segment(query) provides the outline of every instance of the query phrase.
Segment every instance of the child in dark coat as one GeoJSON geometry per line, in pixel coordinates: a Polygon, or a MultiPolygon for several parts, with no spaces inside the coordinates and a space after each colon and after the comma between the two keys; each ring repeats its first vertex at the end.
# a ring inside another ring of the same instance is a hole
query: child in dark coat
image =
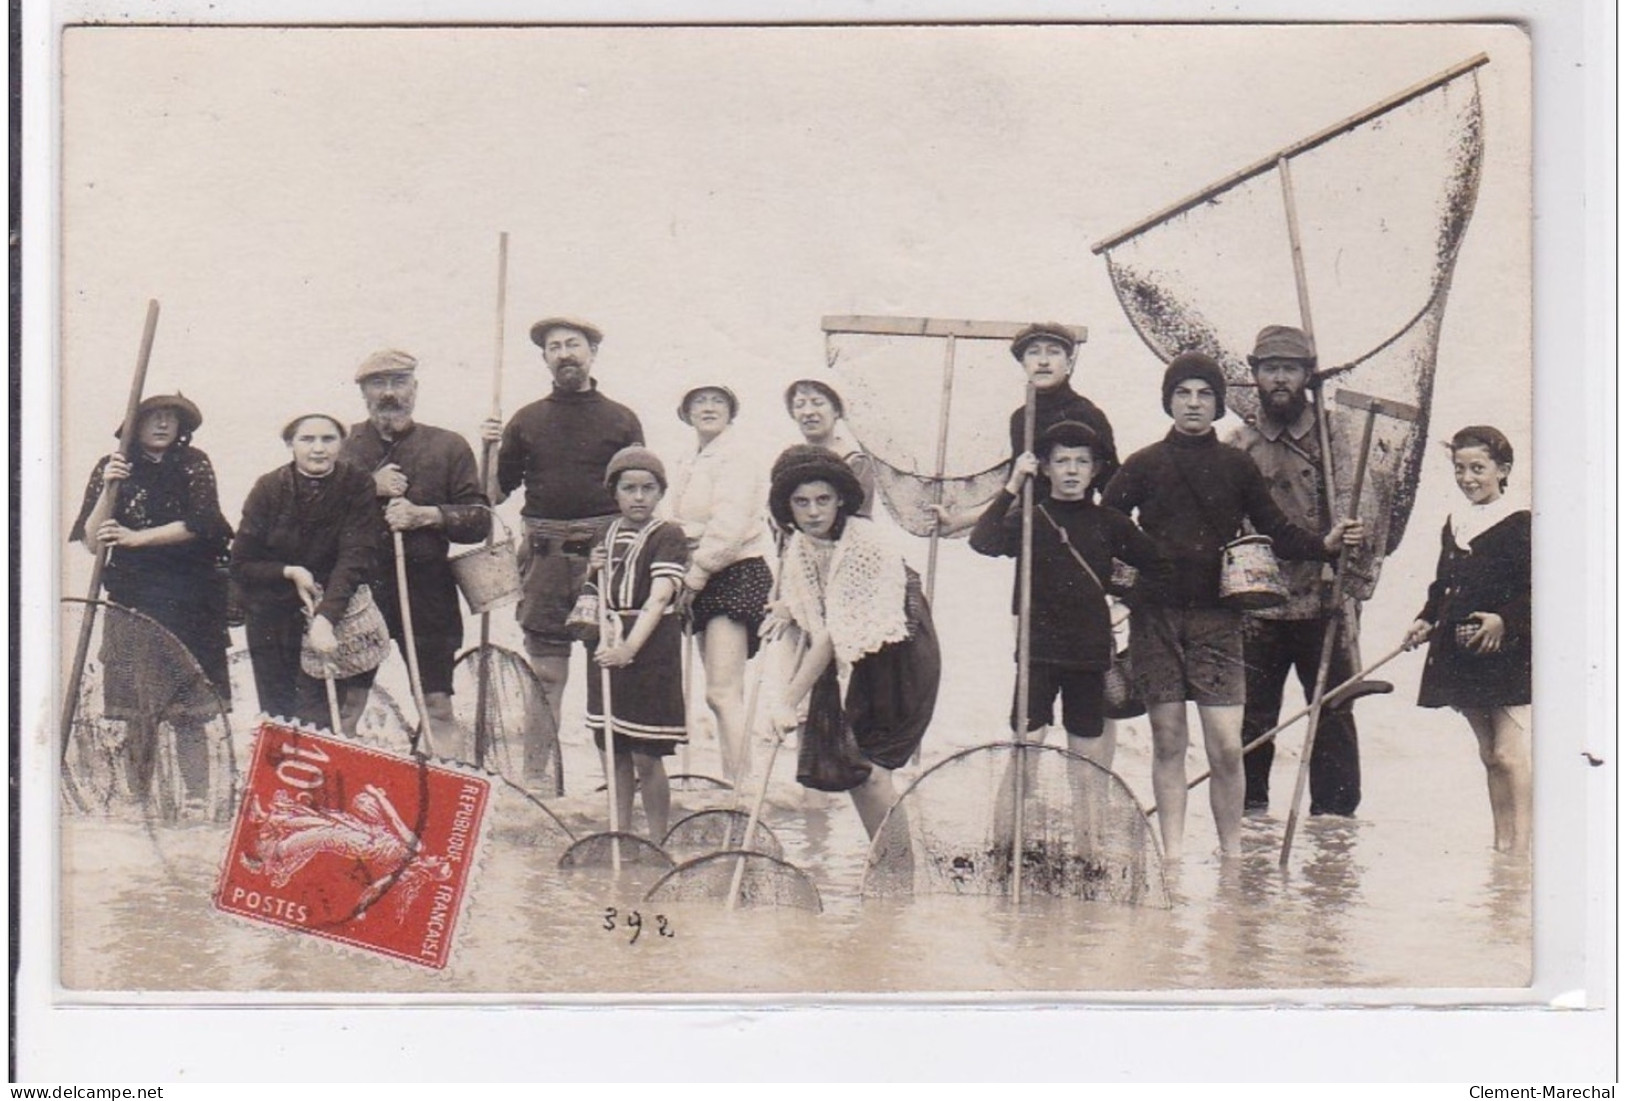
{"type": "MultiPolygon", "coordinates": [[[[1104,675],[1111,666],[1114,644],[1106,588],[1114,557],[1156,577],[1168,568],[1156,544],[1124,514],[1095,504],[1091,490],[1105,467],[1102,439],[1090,425],[1064,420],[1039,435],[1034,452],[1018,455],[1010,480],[979,519],[969,539],[973,550],[988,556],[1019,557],[1022,520],[1018,499],[1025,479],[1042,475],[1050,489],[1034,507],[1031,621],[1030,686],[1026,731],[1042,731],[1052,722],[1054,700],[1060,695],[1069,749],[1110,769],[1115,748],[1115,728],[1104,720],[1104,675]]],[[[1012,705],[1012,728],[1019,721],[1012,705]]]]}
{"type": "Polygon", "coordinates": [[[1468,503],[1452,511],[1443,528],[1436,578],[1429,588],[1427,601],[1406,637],[1412,647],[1431,637],[1418,700],[1423,707],[1453,707],[1462,713],[1475,733],[1486,770],[1497,851],[1528,856],[1532,823],[1531,696],[1531,513],[1512,504],[1504,493],[1514,454],[1504,434],[1490,426],[1471,426],[1456,433],[1450,443],[1456,482],[1468,503]]]}

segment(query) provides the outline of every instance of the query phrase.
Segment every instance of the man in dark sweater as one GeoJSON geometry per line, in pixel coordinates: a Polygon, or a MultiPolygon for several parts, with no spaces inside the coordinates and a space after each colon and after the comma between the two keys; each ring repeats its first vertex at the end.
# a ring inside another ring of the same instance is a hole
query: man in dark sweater
{"type": "MultiPolygon", "coordinates": [[[[545,697],[545,714],[526,726],[549,745],[556,739],[573,640],[564,623],[586,580],[589,552],[619,511],[605,480],[605,469],[617,451],[644,442],[641,424],[632,410],[601,395],[590,373],[603,333],[588,322],[553,316],[535,323],[529,332],[554,378],[551,394],[518,410],[505,428],[495,419],[484,421],[482,438],[501,443],[489,493],[498,504],[523,484],[526,536],[520,552],[524,591],[516,614],[525,633],[526,650],[545,697]]],[[[544,766],[527,734],[527,771],[539,775],[544,766]]]]}
{"type": "MultiPolygon", "coordinates": [[[[354,376],[366,403],[368,420],[354,426],[343,444],[341,460],[371,475],[385,525],[400,536],[399,547],[404,553],[416,655],[434,749],[441,754],[470,760],[451,706],[453,667],[463,636],[461,608],[448,557],[451,543],[479,543],[490,530],[490,515],[471,448],[461,436],[448,430],[414,422],[417,359],[402,351],[386,350],[367,357],[354,376]]],[[[378,576],[377,601],[404,656],[406,643],[392,552],[388,553],[378,576]]]]}
{"type": "Polygon", "coordinates": [[[1165,439],[1131,455],[1106,489],[1102,504],[1130,515],[1137,509],[1139,523],[1175,565],[1170,579],[1142,578],[1132,619],[1130,650],[1136,684],[1148,706],[1154,741],[1153,786],[1166,858],[1181,856],[1186,801],[1187,699],[1197,703],[1212,777],[1209,794],[1222,854],[1239,856],[1244,784],[1241,763],[1241,732],[1245,694],[1241,612],[1221,604],[1219,586],[1223,547],[1239,535],[1243,520],[1273,539],[1277,555],[1285,559],[1330,560],[1343,544],[1358,545],[1364,533],[1359,521],[1340,521],[1323,537],[1290,522],[1275,502],[1254,461],[1244,452],[1221,444],[1211,426],[1224,412],[1225,379],[1219,364],[1200,352],[1185,352],[1169,363],[1162,383],[1163,406],[1175,423],[1165,439]]]}
{"type": "MultiPolygon", "coordinates": [[[[1059,694],[1069,749],[1110,769],[1114,755],[1116,727],[1104,718],[1104,677],[1115,653],[1106,586],[1114,557],[1140,569],[1145,576],[1159,575],[1166,565],[1156,544],[1121,513],[1095,505],[1092,491],[1104,464],[1094,456],[1106,450],[1098,434],[1087,424],[1064,420],[1038,436],[1034,453],[1023,452],[1016,460],[1010,480],[989,505],[970,535],[971,548],[986,556],[1020,556],[1022,519],[1018,498],[1026,478],[1043,475],[1050,489],[1036,504],[1033,528],[1033,580],[1031,610],[1030,686],[1026,730],[1042,741],[1059,694]]],[[[1019,722],[1012,708],[1012,728],[1019,722]]]]}

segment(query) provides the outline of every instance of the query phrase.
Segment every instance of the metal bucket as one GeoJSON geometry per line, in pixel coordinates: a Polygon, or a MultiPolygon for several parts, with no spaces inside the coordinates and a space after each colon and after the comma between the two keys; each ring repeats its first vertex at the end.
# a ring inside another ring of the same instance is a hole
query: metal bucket
{"type": "Polygon", "coordinates": [[[518,601],[521,595],[521,577],[512,531],[493,510],[492,518],[503,526],[503,538],[488,545],[479,545],[447,558],[453,577],[472,614],[479,615],[518,601]]]}
{"type": "Polygon", "coordinates": [[[1222,602],[1228,606],[1243,610],[1259,610],[1279,606],[1287,601],[1289,594],[1274,554],[1271,540],[1265,535],[1248,535],[1230,542],[1223,549],[1221,568],[1220,593],[1222,602]]]}

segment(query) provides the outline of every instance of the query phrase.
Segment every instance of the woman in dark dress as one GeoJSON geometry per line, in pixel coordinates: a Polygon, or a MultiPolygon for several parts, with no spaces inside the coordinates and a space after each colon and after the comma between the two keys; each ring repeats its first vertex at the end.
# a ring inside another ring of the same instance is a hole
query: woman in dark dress
{"type": "MultiPolygon", "coordinates": [[[[332,655],[339,648],[334,629],[358,590],[372,579],[379,562],[384,532],[370,473],[336,461],[346,431],[336,418],[316,413],[295,419],[282,431],[293,461],[260,477],[249,494],[231,554],[231,569],[242,590],[247,614],[247,634],[261,712],[326,728],[331,725],[324,683],[300,669],[300,651],[308,625],[310,646],[318,655],[332,655]]],[[[375,668],[337,680],[343,732],[353,733],[375,674],[375,668]]]]}
{"type": "Polygon", "coordinates": [[[1443,527],[1437,572],[1425,605],[1406,637],[1411,647],[1431,638],[1418,701],[1424,707],[1453,707],[1464,715],[1476,736],[1487,775],[1496,850],[1522,856],[1529,853],[1532,816],[1531,718],[1531,513],[1510,503],[1505,493],[1514,453],[1505,436],[1492,426],[1472,426],[1459,431],[1450,442],[1456,481],[1467,502],[1453,511],[1443,527]]]}
{"type": "MultiPolygon", "coordinates": [[[[157,671],[151,664],[169,661],[139,620],[117,615],[106,618],[100,656],[105,668],[104,703],[106,717],[132,723],[128,742],[137,794],[144,794],[150,782],[156,722],[168,719],[176,729],[178,761],[188,796],[200,796],[209,781],[204,723],[230,707],[225,562],[232,531],[221,512],[213,468],[207,455],[190,444],[203,419],[197,405],[179,394],[150,396],[139,404],[135,426],[137,445],[128,460],[118,451],[104,458],[92,473],[70,538],[93,552],[105,546],[109,554],[102,578],[109,600],[149,617],[165,628],[193,655],[207,682],[184,683],[179,692],[160,701],[147,700],[157,671]],[[117,487],[104,497],[104,486],[117,487]]],[[[166,684],[173,684],[174,670],[164,670],[166,684]]]]}

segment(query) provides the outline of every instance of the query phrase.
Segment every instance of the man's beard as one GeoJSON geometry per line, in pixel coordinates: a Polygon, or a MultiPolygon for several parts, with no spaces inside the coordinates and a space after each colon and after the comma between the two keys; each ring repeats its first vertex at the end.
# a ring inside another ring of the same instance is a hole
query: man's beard
{"type": "Polygon", "coordinates": [[[412,410],[411,405],[388,399],[383,399],[372,404],[369,409],[369,416],[375,427],[380,431],[390,435],[398,434],[412,425],[412,410]]]}
{"type": "Polygon", "coordinates": [[[1296,421],[1307,406],[1308,400],[1306,390],[1298,390],[1294,392],[1282,391],[1271,391],[1260,394],[1260,407],[1262,415],[1273,422],[1284,425],[1289,425],[1296,421]],[[1283,401],[1283,395],[1289,395],[1288,400],[1283,401]]]}

